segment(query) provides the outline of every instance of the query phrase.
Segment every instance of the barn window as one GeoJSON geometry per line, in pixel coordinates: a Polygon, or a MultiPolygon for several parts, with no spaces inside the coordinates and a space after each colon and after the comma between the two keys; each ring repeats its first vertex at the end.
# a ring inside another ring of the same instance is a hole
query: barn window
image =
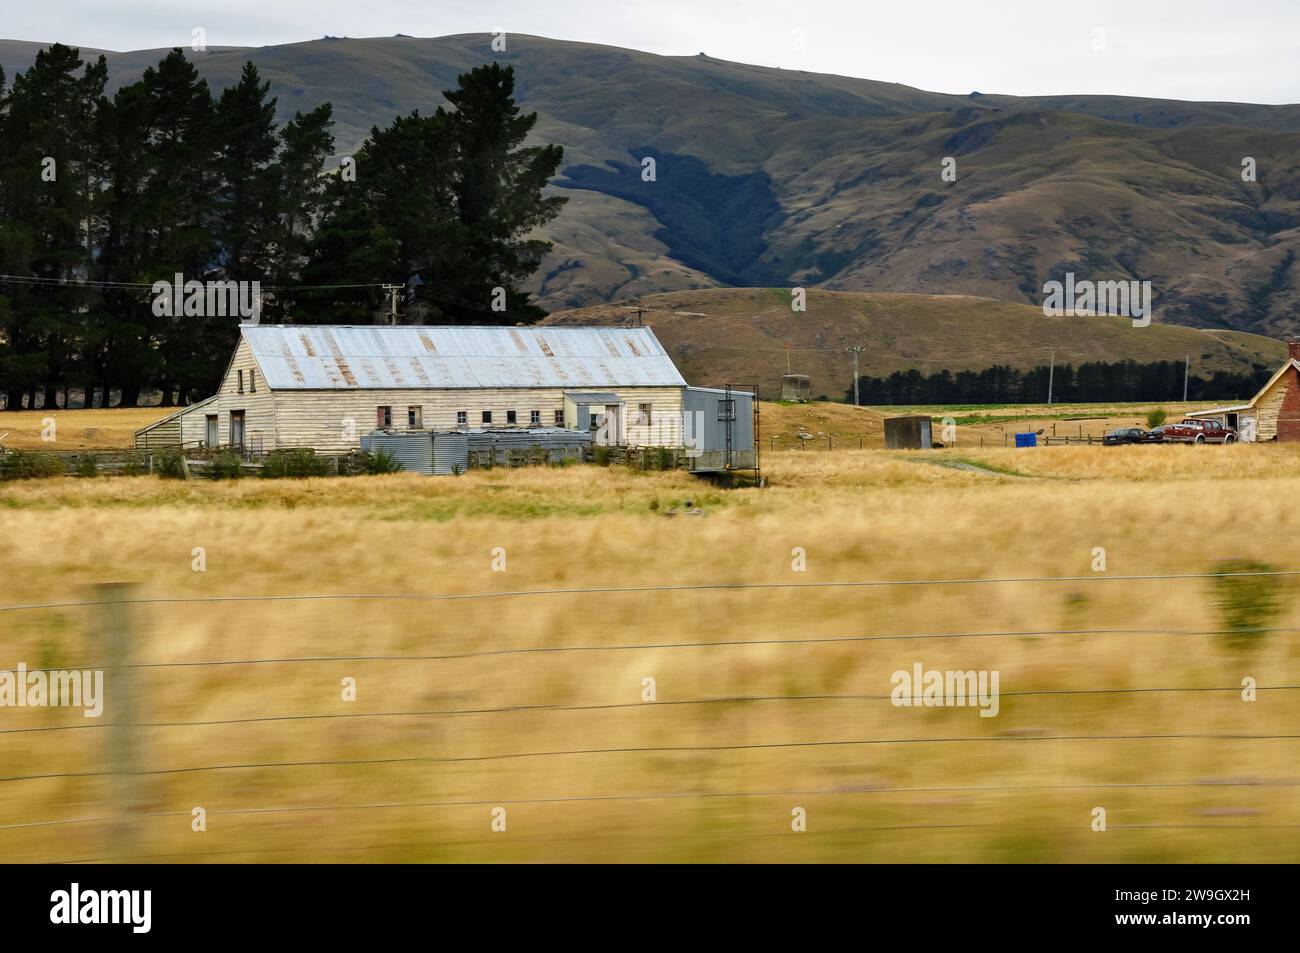
{"type": "Polygon", "coordinates": [[[492,424],[492,411],[486,410],[482,412],[481,418],[482,424],[487,425],[492,424]]]}
{"type": "Polygon", "coordinates": [[[517,424],[517,411],[513,410],[509,410],[507,413],[507,424],[512,426],[517,424]]]}
{"type": "Polygon", "coordinates": [[[638,416],[637,425],[645,427],[650,425],[652,418],[652,403],[639,403],[638,408],[638,416]]]}
{"type": "Polygon", "coordinates": [[[242,394],[244,393],[244,373],[242,369],[237,371],[237,378],[238,382],[237,393],[242,394]]]}
{"type": "Polygon", "coordinates": [[[392,427],[392,409],[390,405],[377,406],[376,427],[382,429],[392,427]]]}
{"type": "Polygon", "coordinates": [[[408,408],[408,428],[413,429],[420,429],[422,426],[422,407],[419,405],[410,405],[408,408]]]}
{"type": "Polygon", "coordinates": [[[537,427],[541,425],[541,414],[540,410],[532,410],[530,413],[530,426],[537,427]]]}
{"type": "Polygon", "coordinates": [[[735,399],[720,399],[718,402],[718,421],[734,421],[736,417],[735,399]]]}
{"type": "Polygon", "coordinates": [[[564,411],[561,409],[554,412],[554,422],[557,427],[564,427],[564,411]]]}
{"type": "Polygon", "coordinates": [[[255,369],[249,369],[249,389],[250,393],[256,393],[255,373],[255,369]]]}
{"type": "Polygon", "coordinates": [[[467,411],[462,410],[457,412],[456,417],[456,423],[458,427],[466,427],[468,415],[467,411]]]}

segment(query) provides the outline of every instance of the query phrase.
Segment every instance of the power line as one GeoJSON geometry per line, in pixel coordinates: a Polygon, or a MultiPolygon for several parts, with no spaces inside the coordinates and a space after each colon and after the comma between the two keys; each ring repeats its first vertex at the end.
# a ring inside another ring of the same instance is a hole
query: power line
{"type": "MultiPolygon", "coordinates": [[[[431,763],[470,763],[587,755],[684,753],[914,744],[1013,743],[1062,741],[1161,741],[1165,740],[1274,741],[1300,740],[1300,734],[1266,734],[1155,733],[1127,735],[1050,735],[964,736],[891,739],[841,739],[713,745],[637,746],[601,748],[566,749],[459,756],[409,756],[405,757],[234,763],[139,770],[131,773],[138,776],[163,776],[217,771],[274,768],[357,766],[364,765],[431,763]]],[[[0,782],[116,776],[119,772],[105,771],[56,772],[34,775],[0,777],[0,782]]]]}
{"type": "MultiPolygon", "coordinates": [[[[76,287],[120,289],[153,289],[155,282],[128,282],[93,279],[66,279],[24,275],[0,274],[0,282],[40,286],[76,287]]],[[[261,285],[262,291],[314,290],[370,288],[380,288],[385,287],[384,283],[374,283],[274,285],[261,285]]],[[[158,281],[170,282],[174,274],[158,281]]],[[[219,282],[234,279],[211,279],[219,282]]],[[[195,278],[196,281],[207,280],[195,278]]]]}
{"type": "MultiPolygon", "coordinates": [[[[371,600],[454,601],[532,596],[612,594],[658,592],[727,591],[843,588],[871,588],[932,586],[1084,582],[1161,581],[1249,577],[1287,577],[1300,575],[1300,570],[1262,570],[1258,571],[1116,575],[1111,574],[1035,577],[1004,577],[765,583],[716,583],[491,591],[472,593],[365,593],[278,595],[227,595],[143,598],[123,600],[127,604],[174,604],[246,601],[371,600]]],[[[0,606],[0,612],[104,605],[102,601],[89,600],[0,606]]]]}
{"type": "Polygon", "coordinates": [[[126,282],[103,280],[46,278],[35,276],[8,275],[0,274],[0,282],[36,286],[80,287],[95,288],[152,288],[152,283],[126,282]]]}
{"type": "Polygon", "coordinates": [[[471,301],[444,293],[431,291],[423,287],[416,287],[414,290],[417,296],[438,304],[454,304],[464,308],[492,314],[499,317],[503,316],[517,319],[523,322],[532,323],[538,319],[538,315],[502,309],[498,310],[478,302],[471,301]]]}

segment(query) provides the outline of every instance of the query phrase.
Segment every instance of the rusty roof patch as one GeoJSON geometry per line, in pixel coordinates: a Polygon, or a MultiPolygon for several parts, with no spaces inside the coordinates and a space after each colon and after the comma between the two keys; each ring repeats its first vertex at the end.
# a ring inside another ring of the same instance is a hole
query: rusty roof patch
{"type": "Polygon", "coordinates": [[[281,337],[280,342],[281,355],[296,383],[305,384],[306,380],[301,368],[300,368],[291,351],[287,337],[281,337]]]}
{"type": "Polygon", "coordinates": [[[346,384],[351,387],[357,387],[357,382],[347,360],[332,333],[327,329],[322,335],[333,357],[334,361],[346,384]]]}
{"type": "Polygon", "coordinates": [[[409,365],[417,381],[424,386],[431,386],[431,381],[423,366],[417,357],[412,356],[408,358],[409,365]]]}
{"type": "Polygon", "coordinates": [[[552,358],[555,356],[550,346],[539,330],[536,334],[536,340],[541,350],[548,358],[552,358]]]}

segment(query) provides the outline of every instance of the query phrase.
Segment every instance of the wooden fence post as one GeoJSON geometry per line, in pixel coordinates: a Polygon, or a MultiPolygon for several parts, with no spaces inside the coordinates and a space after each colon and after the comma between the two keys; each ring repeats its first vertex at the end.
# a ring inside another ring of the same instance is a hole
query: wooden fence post
{"type": "Polygon", "coordinates": [[[109,755],[115,816],[110,827],[110,854],[114,860],[125,861],[135,852],[137,835],[134,812],[138,803],[136,785],[136,701],[135,670],[131,665],[135,636],[131,604],[136,591],[136,585],[125,583],[110,583],[97,586],[98,626],[107,670],[104,682],[104,707],[110,718],[109,755]]]}

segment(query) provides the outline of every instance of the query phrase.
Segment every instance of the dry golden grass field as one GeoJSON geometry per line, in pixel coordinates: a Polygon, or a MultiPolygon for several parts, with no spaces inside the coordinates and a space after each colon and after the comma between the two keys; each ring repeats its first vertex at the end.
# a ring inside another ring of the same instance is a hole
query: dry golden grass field
{"type": "Polygon", "coordinates": [[[0,447],[23,450],[50,450],[121,449],[132,447],[134,432],[171,413],[178,408],[140,407],[134,408],[89,409],[16,411],[0,413],[0,447]],[[48,418],[54,420],[54,428],[49,432],[45,422],[48,418]],[[55,438],[51,440],[42,440],[43,434],[55,438]]]}
{"type": "Polygon", "coordinates": [[[104,609],[94,606],[97,582],[132,582],[141,601],[128,607],[133,668],[107,671],[106,712],[96,721],[71,710],[0,708],[0,849],[11,862],[123,858],[191,861],[1300,861],[1300,648],[1300,596],[1292,576],[1160,579],[1126,577],[1214,573],[1226,558],[1300,570],[1300,536],[1292,532],[1289,502],[1300,493],[1300,447],[1073,447],[768,454],[766,489],[722,490],[686,475],[588,467],[333,479],[177,483],[146,476],[0,483],[0,606],[0,622],[5,668],[77,669],[105,663],[104,609]],[[986,719],[973,707],[895,707],[892,672],[925,669],[999,672],[1000,713],[986,719]],[[1231,640],[1227,605],[1271,631],[1231,640]],[[133,682],[134,728],[111,726],[133,682]],[[1255,702],[1240,697],[1243,678],[1260,686],[1255,702]],[[206,831],[193,831],[192,810],[206,810],[206,831]],[[206,572],[192,571],[195,547],[205,550],[206,572]],[[794,809],[805,810],[806,832],[792,831],[794,809]],[[1096,546],[1106,549],[1105,572],[1093,572],[1096,546]],[[343,680],[355,678],[356,700],[343,701],[343,680]],[[1106,831],[1093,831],[1094,809],[1106,810],[1106,831]]]}

